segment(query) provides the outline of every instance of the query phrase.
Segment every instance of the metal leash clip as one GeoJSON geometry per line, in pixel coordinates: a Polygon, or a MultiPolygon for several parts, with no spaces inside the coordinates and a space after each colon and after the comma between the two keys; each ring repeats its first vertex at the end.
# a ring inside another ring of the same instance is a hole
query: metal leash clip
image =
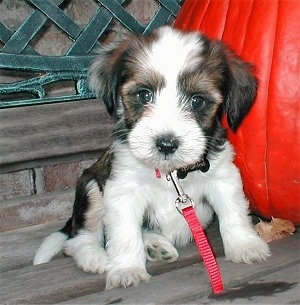
{"type": "Polygon", "coordinates": [[[177,170],[173,170],[175,171],[171,171],[166,177],[168,181],[172,181],[177,192],[178,196],[175,202],[175,205],[178,211],[182,214],[182,210],[188,207],[190,207],[194,208],[195,205],[192,199],[185,193],[184,192],[182,187],[177,176],[177,170]]]}

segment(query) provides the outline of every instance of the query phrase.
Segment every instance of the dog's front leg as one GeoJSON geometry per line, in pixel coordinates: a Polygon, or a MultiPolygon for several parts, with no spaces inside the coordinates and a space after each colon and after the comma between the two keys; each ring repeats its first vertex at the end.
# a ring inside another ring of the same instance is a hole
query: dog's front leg
{"type": "Polygon", "coordinates": [[[144,211],[143,205],[143,201],[134,200],[128,191],[128,195],[120,196],[111,195],[107,194],[109,198],[105,197],[109,200],[106,212],[105,219],[107,242],[107,250],[109,265],[109,269],[106,282],[106,288],[136,286],[138,283],[148,281],[150,277],[146,270],[146,257],[142,235],[142,223],[144,211]]]}
{"type": "Polygon", "coordinates": [[[268,246],[257,234],[254,229],[249,216],[249,204],[244,194],[240,174],[234,164],[231,164],[222,172],[227,173],[227,177],[219,177],[212,182],[207,192],[209,200],[215,211],[219,219],[220,232],[223,241],[225,256],[234,262],[240,263],[238,262],[250,263],[254,261],[261,261],[270,255],[268,246]]]}

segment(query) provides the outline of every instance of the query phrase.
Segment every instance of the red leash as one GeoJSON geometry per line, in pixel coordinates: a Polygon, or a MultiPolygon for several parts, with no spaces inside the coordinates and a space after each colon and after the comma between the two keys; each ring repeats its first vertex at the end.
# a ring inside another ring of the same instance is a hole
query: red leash
{"type": "Polygon", "coordinates": [[[183,209],[182,212],[191,230],[195,241],[199,250],[200,255],[202,255],[203,261],[208,273],[211,283],[213,291],[216,294],[223,292],[223,285],[221,276],[220,271],[205,234],[202,226],[197,217],[193,207],[191,206],[183,209]]]}
{"type": "Polygon", "coordinates": [[[182,213],[189,226],[200,253],[202,255],[203,261],[208,273],[211,283],[213,291],[216,294],[220,293],[224,290],[221,276],[220,271],[215,258],[212,251],[205,234],[203,228],[196,215],[194,208],[194,203],[188,195],[184,193],[177,176],[177,171],[172,171],[167,177],[168,180],[172,180],[179,197],[176,199],[175,204],[180,213],[182,213]]]}

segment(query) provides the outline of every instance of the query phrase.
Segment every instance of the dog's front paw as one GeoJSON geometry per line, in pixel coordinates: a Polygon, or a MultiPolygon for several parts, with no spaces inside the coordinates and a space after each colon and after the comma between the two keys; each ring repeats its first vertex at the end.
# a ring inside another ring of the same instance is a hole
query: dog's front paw
{"type": "Polygon", "coordinates": [[[119,287],[124,287],[124,288],[132,286],[136,286],[141,282],[145,282],[149,281],[151,276],[147,273],[145,269],[137,267],[133,268],[121,269],[112,269],[108,272],[107,276],[106,285],[106,289],[109,289],[119,287]]]}
{"type": "Polygon", "coordinates": [[[254,235],[250,235],[243,239],[237,239],[233,238],[228,242],[224,243],[224,249],[226,258],[236,263],[251,263],[255,261],[261,262],[271,255],[269,249],[268,245],[258,236],[253,234],[254,235]]]}
{"type": "Polygon", "coordinates": [[[156,261],[173,262],[177,260],[179,255],[178,252],[171,242],[167,239],[159,234],[147,232],[148,233],[144,233],[144,244],[146,255],[148,260],[152,261],[156,261]]]}

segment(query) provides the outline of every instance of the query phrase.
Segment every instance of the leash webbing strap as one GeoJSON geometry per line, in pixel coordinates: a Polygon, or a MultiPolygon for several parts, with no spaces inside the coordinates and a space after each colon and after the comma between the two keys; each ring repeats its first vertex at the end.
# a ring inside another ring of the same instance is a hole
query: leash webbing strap
{"type": "Polygon", "coordinates": [[[189,226],[200,253],[202,255],[203,261],[208,273],[212,286],[213,292],[217,294],[223,292],[224,289],[221,276],[220,271],[207,239],[203,228],[197,217],[193,207],[189,206],[182,209],[182,213],[189,226]]]}

